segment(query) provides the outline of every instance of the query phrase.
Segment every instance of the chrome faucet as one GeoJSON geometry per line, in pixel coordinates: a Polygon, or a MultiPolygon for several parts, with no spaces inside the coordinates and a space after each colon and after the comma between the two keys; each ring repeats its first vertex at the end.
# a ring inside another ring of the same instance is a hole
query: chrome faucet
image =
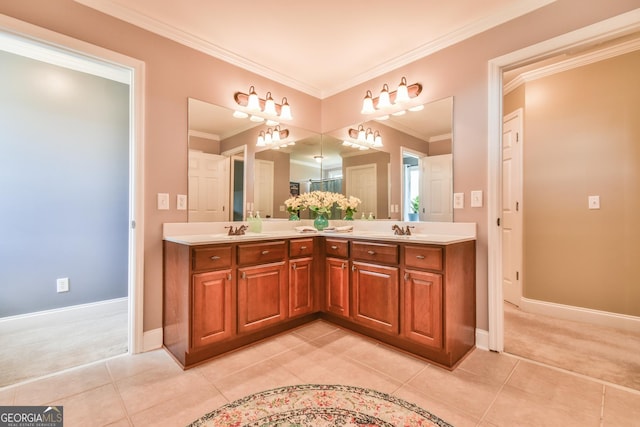
{"type": "Polygon", "coordinates": [[[231,236],[245,235],[245,230],[247,230],[248,226],[244,225],[239,226],[234,230],[234,226],[229,226],[223,227],[229,229],[228,235],[231,236]]]}

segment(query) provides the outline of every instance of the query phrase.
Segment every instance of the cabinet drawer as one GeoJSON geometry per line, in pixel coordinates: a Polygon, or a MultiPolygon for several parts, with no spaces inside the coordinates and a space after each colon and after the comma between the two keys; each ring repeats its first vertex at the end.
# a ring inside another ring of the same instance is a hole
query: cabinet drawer
{"type": "Polygon", "coordinates": [[[394,244],[386,244],[354,241],[352,244],[352,255],[354,259],[380,262],[390,264],[398,264],[398,246],[394,244]]]}
{"type": "Polygon", "coordinates": [[[285,241],[273,241],[275,242],[257,243],[247,244],[238,246],[238,264],[243,265],[268,263],[266,262],[282,261],[286,256],[286,248],[285,241]]]}
{"type": "Polygon", "coordinates": [[[404,263],[406,267],[411,267],[423,269],[436,270],[441,271],[443,267],[442,256],[442,248],[425,246],[405,246],[404,263]]]}
{"type": "Polygon", "coordinates": [[[227,268],[231,266],[232,254],[231,246],[221,246],[217,247],[197,248],[193,248],[193,270],[209,270],[223,268],[227,268]]]}
{"type": "Polygon", "coordinates": [[[308,238],[306,239],[296,239],[290,241],[289,254],[290,257],[294,257],[309,256],[313,255],[313,245],[314,243],[313,238],[308,238]]]}
{"type": "Polygon", "coordinates": [[[348,245],[348,241],[340,239],[325,239],[325,248],[326,256],[332,256],[346,258],[349,256],[348,245]]]}

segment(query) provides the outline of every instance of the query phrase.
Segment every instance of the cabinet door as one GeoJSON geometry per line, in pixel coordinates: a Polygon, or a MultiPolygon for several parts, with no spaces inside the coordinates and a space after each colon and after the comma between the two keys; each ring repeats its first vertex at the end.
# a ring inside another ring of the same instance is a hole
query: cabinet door
{"type": "Polygon", "coordinates": [[[398,267],[393,267],[376,265],[360,262],[353,262],[352,273],[352,317],[356,322],[384,332],[399,334],[399,320],[398,315],[399,305],[398,267]]]}
{"type": "Polygon", "coordinates": [[[313,280],[312,258],[301,258],[288,261],[290,265],[289,272],[289,316],[292,317],[313,312],[313,290],[312,286],[313,280]]]}
{"type": "Polygon", "coordinates": [[[442,348],[443,344],[443,288],[442,275],[433,273],[415,270],[405,270],[405,288],[403,334],[408,338],[418,343],[436,348],[442,348]]]}
{"type": "Polygon", "coordinates": [[[196,274],[192,275],[192,314],[191,347],[197,348],[232,337],[235,330],[235,316],[232,292],[232,279],[231,270],[216,271],[196,274]]]}
{"type": "Polygon", "coordinates": [[[287,272],[284,260],[283,262],[251,267],[238,268],[238,332],[250,332],[277,323],[286,319],[287,305],[287,272]]]}
{"type": "Polygon", "coordinates": [[[335,258],[326,258],[325,264],[326,290],[326,311],[345,317],[349,317],[350,313],[349,306],[349,287],[348,260],[335,258]]]}

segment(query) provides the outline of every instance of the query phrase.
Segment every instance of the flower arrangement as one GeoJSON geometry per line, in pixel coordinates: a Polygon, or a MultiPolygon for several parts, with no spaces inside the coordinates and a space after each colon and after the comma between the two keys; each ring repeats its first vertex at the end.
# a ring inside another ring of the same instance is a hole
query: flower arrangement
{"type": "Polygon", "coordinates": [[[338,206],[341,210],[345,212],[344,220],[353,220],[353,213],[357,212],[357,208],[361,201],[359,198],[352,196],[347,197],[343,196],[338,202],[338,206]]]}
{"type": "Polygon", "coordinates": [[[303,193],[300,197],[302,205],[317,214],[325,214],[330,213],[332,206],[340,201],[344,196],[338,193],[322,191],[314,191],[307,193],[303,193]]]}
{"type": "Polygon", "coordinates": [[[287,211],[291,214],[297,213],[301,210],[305,209],[305,207],[302,198],[299,196],[293,196],[288,199],[284,201],[287,211]]]}

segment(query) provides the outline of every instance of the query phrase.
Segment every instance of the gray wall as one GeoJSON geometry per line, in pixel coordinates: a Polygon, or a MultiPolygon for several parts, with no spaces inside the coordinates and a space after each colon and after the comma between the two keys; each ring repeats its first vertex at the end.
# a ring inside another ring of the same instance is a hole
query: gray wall
{"type": "Polygon", "coordinates": [[[59,67],[5,52],[0,53],[0,179],[0,317],[9,316],[127,296],[128,249],[129,111],[129,85],[59,67]],[[70,293],[56,293],[56,280],[60,277],[70,277],[70,293]]]}

